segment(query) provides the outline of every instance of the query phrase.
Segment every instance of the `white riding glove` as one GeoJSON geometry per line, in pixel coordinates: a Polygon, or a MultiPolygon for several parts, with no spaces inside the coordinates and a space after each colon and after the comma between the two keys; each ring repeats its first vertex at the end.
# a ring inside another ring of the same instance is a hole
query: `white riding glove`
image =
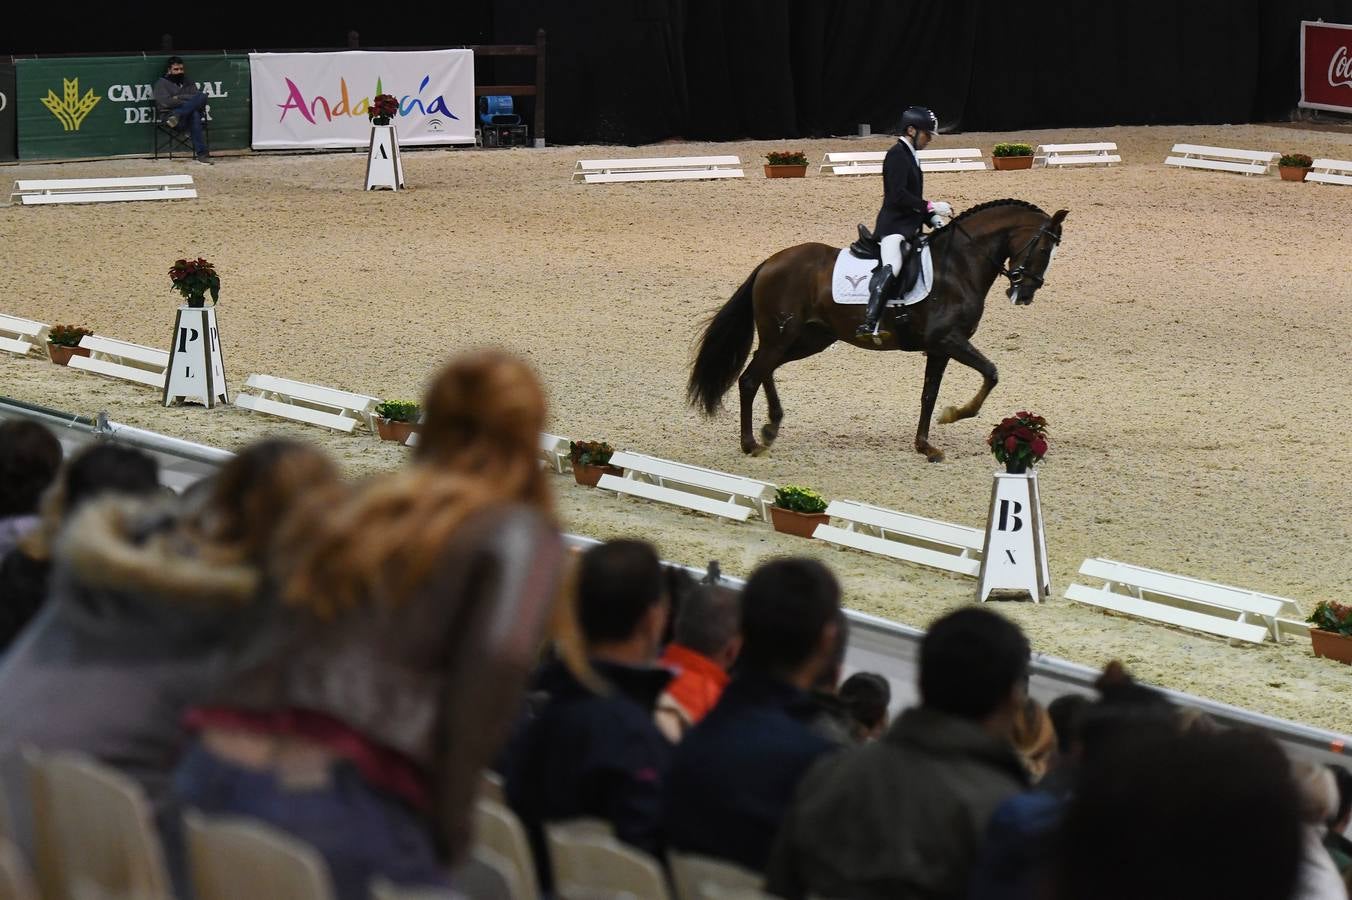
{"type": "Polygon", "coordinates": [[[953,215],[953,209],[949,203],[945,201],[936,201],[928,203],[928,212],[950,219],[953,215]]]}
{"type": "Polygon", "coordinates": [[[937,213],[932,213],[927,221],[931,228],[940,228],[947,224],[948,220],[944,218],[937,213]]]}

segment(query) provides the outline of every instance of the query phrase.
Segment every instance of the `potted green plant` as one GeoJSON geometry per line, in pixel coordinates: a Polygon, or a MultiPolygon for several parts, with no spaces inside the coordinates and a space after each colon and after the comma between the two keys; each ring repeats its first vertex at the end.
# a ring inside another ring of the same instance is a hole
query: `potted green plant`
{"type": "Polygon", "coordinates": [[[578,484],[595,488],[603,474],[622,475],[622,469],[608,464],[615,450],[605,441],[569,441],[569,454],[575,479],[578,484]]]}
{"type": "Polygon", "coordinates": [[[403,400],[384,400],[375,407],[377,432],[381,440],[404,443],[410,434],[421,430],[418,422],[421,412],[418,402],[403,400]]]}
{"type": "Polygon", "coordinates": [[[47,339],[49,357],[52,362],[59,365],[68,365],[71,357],[76,356],[88,357],[90,353],[89,349],[78,346],[83,336],[95,334],[92,330],[79,325],[53,325],[49,330],[47,339]]]}
{"type": "Polygon", "coordinates": [[[1313,166],[1313,160],[1309,155],[1298,153],[1282,155],[1278,162],[1280,176],[1283,180],[1300,182],[1304,180],[1306,175],[1313,166]]]}
{"type": "Polygon", "coordinates": [[[1015,142],[1005,142],[995,144],[992,153],[992,160],[995,170],[1001,170],[1031,169],[1033,161],[1033,148],[1030,144],[1015,142]]]}
{"type": "Polygon", "coordinates": [[[194,260],[180,259],[176,261],[169,271],[173,289],[182,295],[187,306],[194,308],[205,307],[205,294],[210,293],[214,306],[218,301],[220,280],[212,264],[203,258],[198,258],[194,260]]]}
{"type": "Polygon", "coordinates": [[[391,95],[382,93],[372,99],[368,108],[368,117],[373,125],[386,126],[390,124],[393,116],[398,113],[398,100],[391,95]]]}
{"type": "Polygon", "coordinates": [[[811,539],[817,526],[829,523],[829,517],[825,512],[828,504],[825,498],[817,491],[801,486],[787,485],[777,489],[774,501],[770,509],[772,524],[777,531],[811,539]]]}
{"type": "Polygon", "coordinates": [[[805,177],[809,162],[805,153],[801,151],[772,151],[765,154],[766,163],[764,169],[765,177],[774,178],[805,177]]]}
{"type": "Polygon", "coordinates": [[[1310,632],[1313,651],[1318,656],[1334,659],[1346,664],[1352,664],[1352,606],[1330,601],[1320,601],[1306,621],[1312,626],[1310,632]]]}
{"type": "Polygon", "coordinates": [[[1046,419],[1029,411],[1020,411],[1004,419],[992,430],[987,441],[996,459],[1004,464],[1009,474],[1022,474],[1042,459],[1048,450],[1048,435],[1046,419]]]}

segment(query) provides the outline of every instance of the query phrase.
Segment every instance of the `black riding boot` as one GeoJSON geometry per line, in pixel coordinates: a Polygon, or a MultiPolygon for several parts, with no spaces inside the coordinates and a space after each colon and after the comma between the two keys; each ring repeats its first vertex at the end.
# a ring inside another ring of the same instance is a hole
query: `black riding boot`
{"type": "Polygon", "coordinates": [[[869,286],[870,293],[865,321],[856,329],[856,337],[872,336],[879,343],[891,334],[884,329],[879,329],[875,336],[874,331],[895,282],[895,276],[890,266],[880,265],[873,273],[869,286]]]}

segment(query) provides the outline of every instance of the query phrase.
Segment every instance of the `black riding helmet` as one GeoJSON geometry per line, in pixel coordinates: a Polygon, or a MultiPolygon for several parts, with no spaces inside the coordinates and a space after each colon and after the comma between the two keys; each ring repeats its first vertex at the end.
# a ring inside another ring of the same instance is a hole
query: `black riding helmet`
{"type": "Polygon", "coordinates": [[[937,116],[927,107],[911,106],[903,114],[901,120],[901,133],[905,133],[908,126],[915,126],[918,130],[937,134],[938,128],[937,116]]]}

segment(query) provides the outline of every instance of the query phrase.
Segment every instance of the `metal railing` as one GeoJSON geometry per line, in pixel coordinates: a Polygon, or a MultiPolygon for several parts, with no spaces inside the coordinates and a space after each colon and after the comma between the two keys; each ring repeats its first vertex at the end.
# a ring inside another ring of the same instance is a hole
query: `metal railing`
{"type": "MultiPolygon", "coordinates": [[[[234,455],[228,451],[171,437],[108,420],[105,414],[90,418],[0,397],[0,419],[24,418],[43,423],[59,435],[68,446],[103,439],[137,447],[158,457],[163,471],[177,473],[179,484],[171,476],[170,485],[178,488],[206,476],[234,455]]],[[[915,670],[924,630],[861,612],[845,610],[851,626],[846,664],[851,669],[876,671],[888,678],[893,688],[894,705],[905,706],[915,701],[915,670]]],[[[1257,728],[1269,733],[1293,753],[1327,762],[1345,762],[1344,754],[1352,736],[1293,722],[1179,691],[1159,689],[1179,706],[1198,709],[1224,725],[1257,728]]],[[[1100,673],[1095,669],[1045,654],[1033,654],[1030,692],[1044,702],[1068,693],[1095,695],[1094,683],[1100,673]]],[[[570,545],[583,548],[599,543],[596,539],[567,534],[570,545]]],[[[704,569],[680,563],[666,563],[684,569],[698,579],[706,574],[704,569]]],[[[745,581],[724,575],[724,581],[735,588],[743,587],[745,581]]]]}

